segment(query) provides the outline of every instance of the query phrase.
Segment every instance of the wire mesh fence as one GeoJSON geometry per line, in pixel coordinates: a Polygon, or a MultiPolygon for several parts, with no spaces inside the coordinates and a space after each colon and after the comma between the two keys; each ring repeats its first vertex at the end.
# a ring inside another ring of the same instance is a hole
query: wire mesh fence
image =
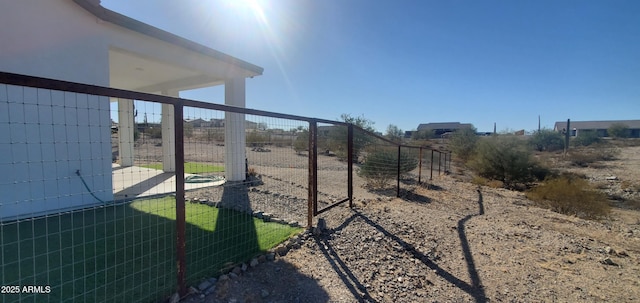
{"type": "MultiPolygon", "coordinates": [[[[403,146],[361,128],[341,122],[253,110],[162,96],[4,73],[0,73],[0,167],[4,173],[0,177],[0,247],[2,302],[125,302],[162,300],[177,290],[183,296],[188,286],[229,271],[236,266],[266,252],[312,224],[313,217],[338,205],[351,205],[354,196],[370,192],[377,181],[399,192],[401,186],[426,179],[427,166],[434,172],[432,151],[424,148],[403,146]]],[[[446,158],[437,151],[440,173],[446,170],[446,158]]]]}

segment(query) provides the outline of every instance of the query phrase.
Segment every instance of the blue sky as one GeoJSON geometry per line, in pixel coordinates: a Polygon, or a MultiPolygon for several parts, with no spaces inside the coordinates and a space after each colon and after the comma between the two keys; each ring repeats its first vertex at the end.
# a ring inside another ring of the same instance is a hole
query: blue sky
{"type": "MultiPolygon", "coordinates": [[[[494,121],[499,130],[536,130],[539,114],[544,127],[552,128],[554,121],[640,119],[640,1],[569,1],[536,1],[324,0],[183,0],[179,2],[166,0],[102,0],[102,5],[112,10],[263,67],[264,75],[247,80],[247,107],[328,119],[338,119],[343,112],[375,121],[375,128],[383,133],[390,123],[404,130],[413,130],[421,123],[454,121],[472,123],[481,131],[492,131],[494,121]]],[[[181,93],[181,97],[223,103],[222,89],[212,88],[181,93]]]]}

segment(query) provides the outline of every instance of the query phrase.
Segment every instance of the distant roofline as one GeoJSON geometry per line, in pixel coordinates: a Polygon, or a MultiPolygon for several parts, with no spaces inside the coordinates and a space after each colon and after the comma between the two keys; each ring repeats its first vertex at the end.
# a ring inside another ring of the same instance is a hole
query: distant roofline
{"type": "MultiPolygon", "coordinates": [[[[640,128],[640,120],[592,120],[590,121],[570,121],[570,127],[573,128],[579,127],[582,129],[595,129],[600,128],[597,126],[604,126],[604,124],[613,124],[617,123],[626,124],[631,128],[640,128]],[[594,124],[602,124],[600,125],[592,125],[594,124]]],[[[554,123],[554,128],[558,128],[566,126],[566,121],[558,121],[554,123]]]]}
{"type": "Polygon", "coordinates": [[[161,40],[165,42],[179,46],[190,50],[228,63],[242,68],[261,76],[264,70],[263,68],[242,60],[216,50],[171,33],[152,26],[105,8],[100,5],[100,1],[92,0],[73,0],[74,2],[100,19],[142,34],[148,36],[161,40]]]}

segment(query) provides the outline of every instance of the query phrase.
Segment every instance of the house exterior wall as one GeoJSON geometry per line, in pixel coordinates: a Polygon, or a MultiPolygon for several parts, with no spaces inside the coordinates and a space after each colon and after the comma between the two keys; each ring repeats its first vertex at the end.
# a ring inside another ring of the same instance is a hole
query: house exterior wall
{"type": "MultiPolygon", "coordinates": [[[[100,203],[86,189],[76,172],[78,169],[93,193],[103,201],[113,201],[111,169],[111,151],[109,99],[101,97],[4,85],[0,85],[0,169],[3,173],[0,177],[0,221],[41,215],[100,203]]],[[[0,67],[2,71],[104,86],[109,86],[108,42],[100,32],[100,25],[94,17],[71,1],[50,1],[23,0],[3,2],[0,17],[0,67]]]]}
{"type": "Polygon", "coordinates": [[[108,201],[113,200],[112,190],[110,129],[104,126],[110,124],[109,101],[104,97],[7,85],[0,84],[0,172],[0,194],[0,221],[32,217],[100,204],[99,200],[108,201]],[[90,191],[83,184],[83,178],[90,191]],[[82,178],[76,174],[78,170],[82,178]]]}
{"type": "Polygon", "coordinates": [[[4,1],[0,13],[0,38],[2,42],[0,46],[0,70],[10,72],[82,83],[109,86],[108,44],[99,33],[101,26],[94,17],[71,1],[55,1],[21,0],[21,1],[4,1]]]}

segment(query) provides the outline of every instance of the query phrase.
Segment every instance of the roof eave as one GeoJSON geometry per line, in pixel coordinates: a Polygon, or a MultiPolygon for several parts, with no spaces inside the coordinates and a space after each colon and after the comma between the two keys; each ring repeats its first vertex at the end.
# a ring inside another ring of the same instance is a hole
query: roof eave
{"type": "Polygon", "coordinates": [[[263,68],[237,58],[176,35],[131,18],[105,8],[94,1],[88,0],[73,0],[74,2],[100,19],[128,29],[166,42],[172,44],[177,45],[190,50],[228,63],[237,66],[250,72],[255,76],[262,75],[264,70],[263,68]]]}

